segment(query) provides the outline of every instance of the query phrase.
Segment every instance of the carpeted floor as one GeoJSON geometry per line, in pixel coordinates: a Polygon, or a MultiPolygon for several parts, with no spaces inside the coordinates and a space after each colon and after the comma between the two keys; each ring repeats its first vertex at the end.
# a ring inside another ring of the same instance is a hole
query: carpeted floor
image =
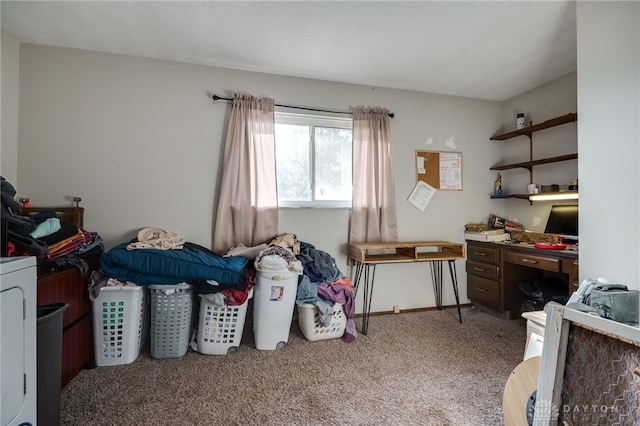
{"type": "MultiPolygon", "coordinates": [[[[502,425],[502,398],[504,386],[510,373],[522,360],[526,335],[525,320],[506,320],[472,308],[463,308],[463,324],[458,323],[456,309],[371,316],[368,335],[359,335],[355,342],[345,343],[342,338],[311,342],[305,340],[295,320],[285,350],[263,351],[255,349],[250,315],[245,325],[242,343],[236,353],[227,355],[205,355],[191,351],[181,358],[157,360],[143,352],[132,364],[84,370],[66,386],[61,395],[61,425],[444,425],[502,425]]],[[[360,319],[355,319],[360,332],[360,319]]]]}

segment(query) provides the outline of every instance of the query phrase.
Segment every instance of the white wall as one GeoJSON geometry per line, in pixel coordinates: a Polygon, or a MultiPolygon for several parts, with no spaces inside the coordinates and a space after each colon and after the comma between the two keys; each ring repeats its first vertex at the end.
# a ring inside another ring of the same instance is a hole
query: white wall
{"type": "MultiPolygon", "coordinates": [[[[391,121],[393,167],[396,186],[400,239],[463,241],[464,223],[484,221],[497,205],[488,198],[495,174],[487,168],[500,158],[500,147],[488,140],[502,124],[501,103],[462,98],[236,71],[196,65],[68,49],[22,44],[20,54],[20,88],[18,196],[28,196],[34,205],[70,205],[72,196],[82,196],[87,229],[100,232],[109,247],[133,237],[142,226],[158,226],[175,231],[190,241],[210,247],[228,109],[227,103],[211,101],[209,93],[224,95],[233,90],[273,97],[279,103],[343,110],[356,105],[383,106],[397,114],[391,121]],[[463,152],[463,191],[439,191],[423,213],[405,201],[415,184],[415,153],[416,149],[455,150],[463,152]],[[454,148],[444,144],[446,139],[454,141],[454,148]]],[[[348,210],[283,209],[280,215],[280,232],[294,232],[301,239],[333,255],[344,274],[352,275],[346,264],[346,245],[348,234],[348,210]]],[[[406,309],[435,305],[427,264],[383,265],[377,268],[372,311],[389,311],[394,304],[406,309]]],[[[462,302],[466,302],[466,276],[462,260],[457,266],[462,302]]],[[[445,281],[444,304],[455,303],[448,275],[445,281]]]]}
{"type": "MultiPolygon", "coordinates": [[[[502,106],[504,128],[505,132],[515,129],[516,114],[520,112],[525,113],[526,123],[532,122],[536,124],[558,116],[577,112],[577,73],[571,73],[504,102],[502,106]]],[[[577,124],[570,123],[533,134],[533,160],[578,152],[578,139],[577,124]]],[[[527,229],[543,233],[552,204],[576,204],[576,201],[538,202],[530,203],[525,200],[511,199],[499,201],[505,204],[506,216],[523,224],[527,229]]],[[[539,185],[557,184],[561,186],[567,186],[570,179],[578,179],[578,159],[562,162],[536,166],[533,170],[533,182],[539,185]]],[[[503,146],[505,163],[515,163],[529,160],[529,139],[524,136],[504,141],[495,141],[491,142],[503,146]]],[[[504,170],[505,188],[516,193],[526,193],[529,182],[529,171],[525,169],[504,170]]]]}
{"type": "Polygon", "coordinates": [[[578,125],[580,157],[579,171],[580,187],[580,228],[581,232],[580,273],[581,279],[604,276],[612,282],[623,283],[631,288],[640,289],[640,201],[640,148],[640,2],[577,2],[578,99],[579,119],[578,125]]]}
{"type": "MultiPolygon", "coordinates": [[[[109,246],[132,237],[139,228],[155,224],[178,232],[191,241],[210,247],[227,109],[225,103],[212,103],[207,92],[222,94],[234,90],[273,97],[279,102],[343,110],[356,105],[381,105],[397,113],[391,124],[400,239],[444,239],[461,242],[464,223],[484,220],[489,213],[507,213],[529,223],[546,214],[520,200],[492,201],[487,197],[495,174],[487,168],[503,160],[503,151],[488,138],[513,124],[515,110],[524,109],[535,122],[570,111],[570,76],[549,84],[567,95],[556,101],[538,92],[549,93],[544,86],[501,104],[476,100],[235,71],[186,64],[23,44],[18,52],[16,41],[2,32],[2,174],[18,187],[18,196],[31,197],[33,205],[71,205],[70,196],[82,196],[87,228],[101,233],[109,246]],[[463,151],[463,192],[439,191],[423,214],[405,202],[414,182],[413,154],[416,149],[448,149],[443,140],[454,135],[457,150],[463,151]],[[20,85],[19,131],[12,127],[18,102],[17,81],[20,85]],[[435,144],[425,145],[430,136],[435,144]]],[[[639,101],[640,95],[639,43],[640,4],[633,2],[577,2],[578,66],[577,74],[581,244],[580,255],[581,278],[603,276],[639,289],[640,251],[639,101]]],[[[280,217],[280,232],[296,232],[300,238],[332,254],[347,274],[345,244],[347,238],[348,210],[282,210],[280,217]]],[[[434,305],[426,265],[389,265],[378,270],[372,311],[387,311],[396,303],[403,309],[434,305]]],[[[466,301],[466,279],[463,265],[457,264],[463,301],[466,301]]],[[[453,303],[449,280],[445,281],[445,304],[453,303]]],[[[514,155],[507,147],[504,156],[514,155]]]]}
{"type": "Polygon", "coordinates": [[[1,117],[0,121],[1,127],[0,158],[0,174],[6,179],[14,185],[17,185],[18,161],[17,157],[18,141],[18,115],[19,87],[19,41],[2,30],[1,37],[1,55],[0,59],[1,65],[1,117]]]}

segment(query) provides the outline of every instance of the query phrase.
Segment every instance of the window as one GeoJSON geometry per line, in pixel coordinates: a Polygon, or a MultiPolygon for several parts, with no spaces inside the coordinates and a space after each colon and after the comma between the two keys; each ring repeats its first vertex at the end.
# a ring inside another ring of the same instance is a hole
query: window
{"type": "Polygon", "coordinates": [[[276,163],[277,175],[278,205],[282,207],[350,207],[352,191],[352,118],[340,118],[275,112],[276,163]]]}

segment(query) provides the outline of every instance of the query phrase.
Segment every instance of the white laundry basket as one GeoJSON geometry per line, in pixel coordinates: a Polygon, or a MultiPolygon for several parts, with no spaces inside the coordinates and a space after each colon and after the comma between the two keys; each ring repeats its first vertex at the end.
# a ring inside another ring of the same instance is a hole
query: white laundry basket
{"type": "Polygon", "coordinates": [[[93,302],[95,362],[97,366],[105,366],[127,364],[133,362],[139,354],[143,337],[144,321],[144,308],[143,287],[128,285],[127,286],[118,285],[101,287],[99,294],[93,302]]]}
{"type": "Polygon", "coordinates": [[[321,322],[319,310],[314,304],[309,303],[305,303],[298,306],[298,322],[301,330],[306,339],[310,341],[315,341],[329,339],[339,338],[343,336],[346,328],[347,319],[341,303],[335,303],[333,307],[333,312],[329,322],[326,326],[321,322]]]}
{"type": "Polygon", "coordinates": [[[197,351],[203,354],[216,355],[230,354],[236,352],[241,342],[246,317],[248,302],[253,295],[253,289],[251,289],[247,299],[242,305],[224,306],[217,305],[212,302],[204,295],[200,295],[200,305],[199,322],[197,336],[197,351]]]}
{"type": "Polygon", "coordinates": [[[256,263],[256,280],[254,290],[253,327],[256,350],[269,350],[284,349],[288,341],[295,305],[299,273],[287,269],[277,270],[262,269],[256,263]]]}

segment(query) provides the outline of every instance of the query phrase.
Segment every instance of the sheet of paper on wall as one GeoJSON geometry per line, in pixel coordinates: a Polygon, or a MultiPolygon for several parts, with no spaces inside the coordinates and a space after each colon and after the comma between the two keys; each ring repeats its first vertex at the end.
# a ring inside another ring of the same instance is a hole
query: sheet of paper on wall
{"type": "Polygon", "coordinates": [[[460,153],[440,153],[440,189],[462,190],[462,178],[461,173],[462,161],[460,153]]]}
{"type": "Polygon", "coordinates": [[[424,211],[428,205],[436,191],[434,187],[422,181],[418,181],[416,185],[408,198],[408,201],[417,208],[422,211],[424,211]]]}
{"type": "Polygon", "coordinates": [[[424,174],[426,173],[425,164],[425,158],[420,156],[418,156],[417,159],[417,173],[420,174],[424,174]]]}

